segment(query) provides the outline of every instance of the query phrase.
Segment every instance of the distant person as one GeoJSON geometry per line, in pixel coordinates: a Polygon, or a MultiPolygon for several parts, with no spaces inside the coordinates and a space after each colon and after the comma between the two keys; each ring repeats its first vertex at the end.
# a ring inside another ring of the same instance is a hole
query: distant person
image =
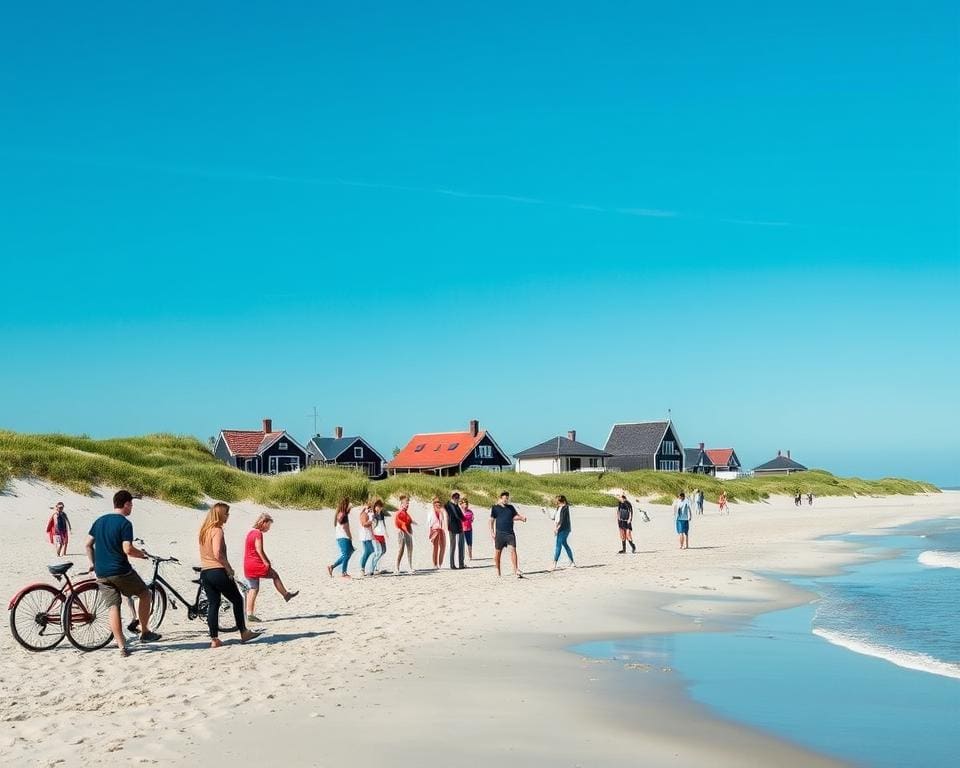
{"type": "Polygon", "coordinates": [[[222,598],[226,597],[232,605],[235,622],[240,633],[241,642],[248,642],[258,635],[246,628],[244,605],[244,600],[236,583],[234,570],[228,561],[223,529],[229,518],[229,505],[219,502],[213,505],[205,517],[199,532],[200,580],[207,597],[207,620],[212,649],[220,648],[223,644],[219,637],[219,615],[222,598]]]}
{"type": "Polygon", "coordinates": [[[463,535],[469,561],[473,562],[473,554],[472,550],[473,540],[473,524],[475,517],[474,513],[469,506],[469,499],[465,496],[461,496],[459,503],[462,517],[463,535]]]}
{"type": "Polygon", "coordinates": [[[625,494],[621,494],[617,509],[617,517],[621,548],[618,554],[624,554],[628,543],[633,554],[637,551],[633,541],[632,526],[634,512],[631,504],[628,500],[625,494]]]}
{"type": "Polygon", "coordinates": [[[718,501],[719,507],[719,512],[721,515],[725,513],[729,514],[729,511],[726,492],[721,490],[718,501]]]}
{"type": "Polygon", "coordinates": [[[800,506],[802,505],[802,493],[798,490],[795,495],[795,506],[799,507],[800,506]]]}
{"type": "Polygon", "coordinates": [[[298,595],[299,591],[291,592],[287,590],[265,551],[263,543],[264,534],[270,532],[274,520],[268,513],[261,513],[246,536],[244,552],[244,575],[249,588],[245,597],[247,622],[261,622],[255,614],[255,607],[260,585],[261,578],[270,578],[276,590],[288,602],[298,595]]]}
{"type": "Polygon", "coordinates": [[[453,492],[450,499],[444,506],[446,515],[447,529],[449,537],[449,569],[464,568],[464,541],[463,536],[462,513],[459,504],[460,496],[459,492],[453,492]]]}
{"type": "Polygon", "coordinates": [[[677,499],[674,504],[674,512],[676,524],[676,530],[679,536],[680,544],[681,549],[689,549],[689,531],[691,516],[691,510],[689,502],[685,499],[685,493],[681,491],[677,499]]]}
{"type": "Polygon", "coordinates": [[[703,516],[704,512],[704,492],[700,489],[695,490],[695,500],[698,514],[703,516]]]}
{"type": "Polygon", "coordinates": [[[554,522],[555,546],[553,561],[550,571],[556,570],[561,555],[561,551],[565,551],[572,567],[576,567],[573,553],[568,541],[571,529],[570,509],[565,496],[561,495],[556,498],[556,508],[553,518],[554,522]]]}
{"type": "Polygon", "coordinates": [[[133,495],[125,490],[120,490],[113,495],[114,512],[101,515],[91,526],[85,548],[92,567],[96,575],[104,606],[109,609],[109,623],[115,641],[122,656],[129,656],[121,621],[120,601],[122,596],[138,598],[138,612],[141,642],[152,642],[161,639],[160,635],[149,630],[151,597],[146,585],[130,564],[129,557],[146,559],[145,553],[134,545],[133,527],[129,519],[133,506],[133,495]]]}
{"type": "Polygon", "coordinates": [[[521,571],[519,570],[514,525],[515,519],[525,523],[527,518],[520,514],[513,505],[509,504],[509,494],[506,490],[499,495],[499,503],[491,508],[490,525],[490,531],[494,544],[494,560],[497,576],[501,576],[501,556],[503,548],[509,548],[514,576],[518,578],[523,578],[521,571]]]}
{"type": "Polygon", "coordinates": [[[807,496],[808,506],[812,506],[814,497],[812,493],[808,493],[807,496]]]}
{"type": "Polygon", "coordinates": [[[55,504],[53,512],[48,522],[47,530],[51,543],[54,545],[56,556],[66,556],[69,538],[72,528],[68,517],[65,511],[65,504],[61,501],[55,504]]]}
{"type": "Polygon", "coordinates": [[[439,497],[435,496],[432,501],[432,505],[428,517],[428,534],[432,547],[432,566],[438,570],[442,567],[446,543],[445,522],[444,524],[445,514],[444,509],[439,497]]]}
{"type": "Polygon", "coordinates": [[[414,569],[412,564],[413,550],[413,537],[412,526],[416,524],[409,513],[409,496],[402,493],[399,497],[400,506],[395,517],[395,523],[398,534],[398,551],[396,565],[396,574],[399,575],[401,571],[401,561],[405,551],[407,555],[409,573],[413,573],[414,569]]]}
{"type": "Polygon", "coordinates": [[[366,502],[361,508],[358,518],[360,529],[361,555],[360,563],[362,575],[367,576],[367,564],[374,552],[373,533],[373,519],[369,502],[366,502]]]}
{"type": "Polygon", "coordinates": [[[349,523],[349,515],[351,510],[349,498],[343,496],[338,503],[334,516],[335,537],[339,548],[340,556],[335,562],[327,567],[328,575],[333,576],[334,568],[341,567],[341,578],[348,579],[347,569],[350,558],[355,550],[352,541],[352,536],[349,523]]]}
{"type": "Polygon", "coordinates": [[[372,560],[371,572],[375,575],[380,572],[379,567],[380,560],[386,552],[387,547],[386,536],[386,518],[385,505],[383,500],[378,497],[374,499],[371,511],[374,552],[372,560]]]}

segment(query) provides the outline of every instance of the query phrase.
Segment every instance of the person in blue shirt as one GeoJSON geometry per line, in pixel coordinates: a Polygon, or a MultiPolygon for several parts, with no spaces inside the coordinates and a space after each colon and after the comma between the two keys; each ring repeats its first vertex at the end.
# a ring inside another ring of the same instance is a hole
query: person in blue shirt
{"type": "Polygon", "coordinates": [[[129,491],[119,490],[113,497],[114,511],[99,517],[91,526],[86,544],[86,552],[97,577],[98,587],[103,597],[103,603],[109,610],[110,627],[122,657],[130,656],[122,629],[120,607],[121,597],[138,597],[138,612],[141,643],[159,640],[161,636],[149,630],[149,619],[151,604],[150,593],[141,577],[130,565],[129,556],[145,560],[147,555],[133,544],[133,528],[129,519],[133,506],[133,496],[129,491]]]}
{"type": "Polygon", "coordinates": [[[676,530],[679,536],[681,550],[689,548],[689,529],[691,517],[691,507],[685,496],[685,492],[680,492],[678,498],[674,504],[674,510],[676,525],[676,530]]]}

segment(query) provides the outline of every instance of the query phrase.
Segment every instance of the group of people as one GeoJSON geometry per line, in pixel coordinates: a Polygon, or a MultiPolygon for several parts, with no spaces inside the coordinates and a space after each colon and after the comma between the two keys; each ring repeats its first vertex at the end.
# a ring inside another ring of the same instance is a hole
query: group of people
{"type": "MultiPolygon", "coordinates": [[[[244,542],[243,572],[248,588],[245,598],[239,591],[235,572],[227,556],[223,529],[229,520],[230,506],[218,501],[207,513],[198,533],[200,581],[207,595],[207,622],[212,648],[221,647],[218,619],[223,598],[230,601],[242,643],[258,636],[248,625],[260,622],[255,612],[261,579],[269,579],[286,602],[300,594],[287,589],[267,554],[263,540],[275,521],[265,512],[256,519],[244,542]]],[[[110,626],[120,653],[129,655],[119,613],[122,598],[126,598],[133,612],[133,598],[137,598],[136,616],[127,629],[138,632],[142,643],[160,641],[161,635],[149,629],[150,591],[130,562],[130,558],[145,559],[149,556],[135,545],[131,520],[134,496],[124,489],[113,496],[114,512],[100,516],[91,526],[85,547],[109,612],[110,626]]],[[[383,573],[379,566],[387,550],[387,518],[392,516],[396,531],[397,553],[394,573],[400,575],[405,554],[409,573],[413,573],[414,521],[409,509],[409,495],[402,494],[395,515],[387,511],[384,500],[376,496],[360,506],[357,517],[361,547],[360,570],[366,577],[383,573]]],[[[449,548],[449,569],[460,570],[472,562],[475,515],[466,496],[454,491],[446,503],[434,496],[424,522],[430,543],[432,567],[442,568],[445,553],[449,548]]],[[[513,576],[523,578],[518,559],[515,523],[528,521],[510,502],[510,493],[504,490],[491,508],[489,523],[496,574],[500,576],[503,550],[508,552],[513,576]]],[[[331,577],[338,568],[342,578],[350,578],[347,568],[354,551],[350,498],[343,497],[339,502],[332,518],[340,557],[326,568],[331,577]]],[[[542,510],[553,522],[555,542],[551,571],[556,569],[563,554],[577,567],[569,539],[572,529],[570,508],[565,496],[557,495],[553,511],[542,510]]],[[[703,514],[704,493],[696,488],[689,499],[680,491],[672,507],[681,549],[689,549],[690,522],[695,512],[703,514]]],[[[623,492],[619,497],[616,513],[620,542],[619,554],[637,551],[633,536],[634,508],[623,492]]],[[[58,555],[65,555],[70,526],[62,501],[57,503],[46,527],[58,555]]],[[[722,491],[719,498],[720,513],[727,511],[726,495],[722,491]]],[[[640,509],[644,521],[650,522],[647,513],[640,509]]]]}
{"type": "MultiPolygon", "coordinates": [[[[794,498],[795,506],[800,507],[803,503],[803,496],[802,492],[798,490],[796,493],[794,498]]],[[[808,505],[812,506],[813,502],[813,494],[808,492],[806,496],[807,501],[808,505]]]]}

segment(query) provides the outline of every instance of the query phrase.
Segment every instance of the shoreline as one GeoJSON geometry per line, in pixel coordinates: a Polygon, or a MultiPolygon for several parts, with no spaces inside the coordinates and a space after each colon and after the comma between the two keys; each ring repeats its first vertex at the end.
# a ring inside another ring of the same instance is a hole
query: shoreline
{"type": "MultiPolygon", "coordinates": [[[[266,545],[290,588],[308,588],[287,608],[265,590],[261,598],[268,635],[243,648],[232,641],[215,654],[206,649],[202,622],[187,622],[182,611],[169,612],[162,644],[136,652],[120,666],[108,651],[85,655],[59,648],[43,655],[23,652],[5,632],[0,692],[0,756],[34,766],[98,759],[106,765],[161,761],[183,766],[234,754],[236,764],[328,765],[360,755],[391,757],[404,766],[444,764],[473,765],[506,758],[508,764],[620,765],[638,757],[653,765],[780,763],[785,765],[840,764],[763,733],[718,718],[687,698],[674,674],[585,661],[569,649],[579,640],[709,629],[809,599],[810,595],[758,572],[827,572],[868,558],[843,542],[816,540],[823,535],[886,527],[948,514],[959,494],[838,500],[796,512],[787,498],[756,505],[735,505],[732,516],[696,518],[691,549],[680,553],[667,516],[653,507],[653,523],[637,525],[638,556],[613,556],[615,534],[608,509],[577,508],[571,541],[582,568],[545,574],[553,539],[546,520],[534,509],[527,525],[518,524],[524,580],[493,578],[487,542],[477,541],[476,573],[422,570],[414,576],[342,581],[316,577],[333,546],[329,511],[270,510],[278,522],[266,545]],[[150,732],[149,739],[125,738],[140,727],[150,732]]],[[[28,580],[41,579],[49,549],[36,539],[50,500],[65,497],[76,528],[102,509],[103,502],[40,483],[17,482],[13,493],[0,497],[0,512],[20,542],[0,585],[7,593],[28,580]]],[[[159,554],[175,554],[192,563],[195,532],[203,512],[145,499],[134,510],[134,528],[159,554]]],[[[232,506],[234,524],[226,531],[230,556],[236,561],[245,529],[262,507],[243,502],[232,506]]],[[[421,568],[430,554],[418,538],[414,564],[421,568]]],[[[388,566],[397,552],[391,540],[388,566]]]]}

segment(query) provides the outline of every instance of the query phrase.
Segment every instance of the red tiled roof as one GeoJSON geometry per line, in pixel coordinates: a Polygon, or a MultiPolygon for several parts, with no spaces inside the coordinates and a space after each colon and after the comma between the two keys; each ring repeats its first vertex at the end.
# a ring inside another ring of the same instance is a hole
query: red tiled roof
{"type": "Polygon", "coordinates": [[[282,431],[264,432],[260,430],[223,430],[222,434],[228,449],[232,455],[248,457],[258,455],[261,449],[267,446],[285,433],[282,431]]]}
{"type": "Polygon", "coordinates": [[[487,433],[482,429],[474,438],[469,431],[445,433],[425,433],[414,435],[404,448],[387,466],[391,469],[431,469],[454,466],[459,466],[470,454],[487,433]]]}
{"type": "Polygon", "coordinates": [[[715,466],[729,466],[734,450],[731,448],[727,448],[723,449],[709,449],[705,450],[706,455],[715,466]]]}

